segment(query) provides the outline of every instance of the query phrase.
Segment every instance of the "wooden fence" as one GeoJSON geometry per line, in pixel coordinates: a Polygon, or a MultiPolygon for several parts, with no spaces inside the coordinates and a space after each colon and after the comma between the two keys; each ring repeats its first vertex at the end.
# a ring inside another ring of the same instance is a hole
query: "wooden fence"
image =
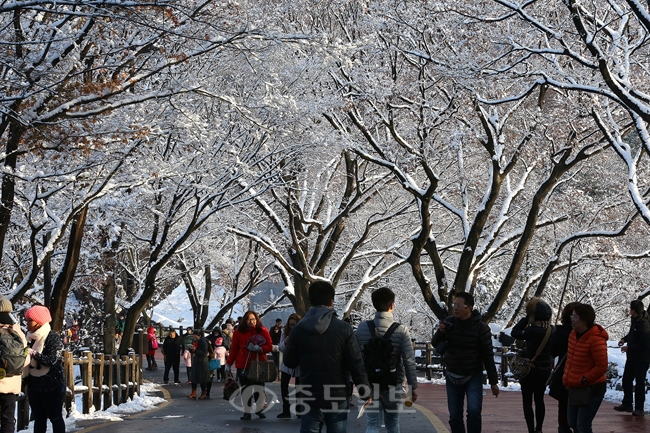
{"type": "MultiPolygon", "coordinates": [[[[89,414],[92,406],[98,411],[106,409],[114,405],[119,405],[126,402],[140,392],[142,381],[142,355],[145,351],[145,333],[140,331],[134,338],[134,343],[138,350],[124,356],[100,354],[94,354],[89,351],[84,351],[80,357],[73,357],[72,352],[63,351],[63,365],[66,382],[66,393],[64,403],[66,411],[69,415],[76,395],[82,394],[82,413],[89,414]],[[75,366],[79,366],[80,374],[76,384],[75,366]]],[[[16,429],[19,431],[27,428],[30,418],[28,401],[26,397],[25,386],[18,400],[18,411],[16,423],[16,429]]]]}

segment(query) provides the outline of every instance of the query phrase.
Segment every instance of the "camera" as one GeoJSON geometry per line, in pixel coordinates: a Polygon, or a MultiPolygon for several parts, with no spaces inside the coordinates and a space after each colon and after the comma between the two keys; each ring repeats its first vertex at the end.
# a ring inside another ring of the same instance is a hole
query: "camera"
{"type": "Polygon", "coordinates": [[[446,325],[445,326],[446,330],[446,332],[452,331],[451,330],[453,326],[453,322],[452,321],[444,320],[443,319],[442,324],[446,325]]]}

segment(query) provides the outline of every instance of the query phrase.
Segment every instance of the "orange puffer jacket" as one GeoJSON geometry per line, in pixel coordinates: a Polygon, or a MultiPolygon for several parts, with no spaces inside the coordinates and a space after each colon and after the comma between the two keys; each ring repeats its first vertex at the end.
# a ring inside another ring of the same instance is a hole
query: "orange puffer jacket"
{"type": "Polygon", "coordinates": [[[572,331],[569,337],[566,365],[563,377],[563,383],[565,387],[582,387],[582,377],[585,376],[588,386],[607,381],[605,374],[608,368],[607,342],[608,338],[608,332],[601,326],[594,323],[578,340],[576,337],[576,332],[572,331]]]}

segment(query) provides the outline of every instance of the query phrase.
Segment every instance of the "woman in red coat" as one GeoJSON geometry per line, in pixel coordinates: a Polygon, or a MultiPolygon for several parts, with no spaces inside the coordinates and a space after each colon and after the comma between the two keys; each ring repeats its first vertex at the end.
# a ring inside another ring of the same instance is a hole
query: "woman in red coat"
{"type": "Polygon", "coordinates": [[[607,342],[609,333],[601,326],[594,323],[595,313],[591,305],[579,304],[574,307],[571,319],[573,330],[569,336],[567,356],[563,379],[563,384],[569,391],[569,399],[567,411],[567,419],[570,427],[577,433],[592,433],[592,422],[603,400],[606,390],[606,378],[605,374],[608,368],[607,342]],[[590,387],[588,399],[584,405],[578,405],[571,400],[572,389],[590,387]]]}
{"type": "Polygon", "coordinates": [[[255,403],[255,413],[261,418],[267,418],[263,412],[263,402],[261,398],[264,391],[264,383],[252,382],[247,379],[246,374],[252,360],[267,361],[266,354],[272,351],[273,346],[269,331],[262,324],[258,314],[253,311],[247,311],[233,335],[230,352],[226,362],[226,373],[229,374],[233,363],[237,370],[237,376],[242,387],[241,393],[244,410],[244,415],[239,419],[246,420],[251,420],[252,407],[255,403]]]}

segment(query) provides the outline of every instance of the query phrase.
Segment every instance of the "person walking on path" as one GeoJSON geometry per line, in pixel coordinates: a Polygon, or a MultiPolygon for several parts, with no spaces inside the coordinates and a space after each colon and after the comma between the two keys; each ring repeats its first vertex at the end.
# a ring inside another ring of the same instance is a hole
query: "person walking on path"
{"type": "Polygon", "coordinates": [[[180,357],[183,346],[183,342],[180,336],[177,335],[176,330],[172,327],[169,328],[169,333],[163,342],[162,353],[164,356],[164,362],[165,366],[163,378],[164,383],[168,385],[169,379],[169,374],[171,368],[173,370],[174,380],[174,384],[180,384],[179,372],[180,362],[180,357]]]}
{"type": "Polygon", "coordinates": [[[280,364],[280,353],[279,347],[282,336],[283,327],[282,326],[282,319],[277,318],[273,327],[269,331],[271,336],[273,347],[272,354],[273,360],[279,372],[280,364]]]}
{"type": "Polygon", "coordinates": [[[571,319],[571,315],[575,306],[579,304],[578,302],[573,302],[566,305],[561,312],[561,324],[556,327],[551,339],[551,354],[552,358],[558,358],[558,362],[552,375],[551,382],[549,388],[549,395],[558,401],[558,433],[572,433],[567,420],[568,393],[562,382],[566,361],[568,343],[569,337],[572,331],[571,319]]]}
{"type": "Polygon", "coordinates": [[[234,363],[237,370],[237,376],[241,385],[241,394],[244,413],[240,420],[250,420],[254,405],[255,412],[259,418],[266,418],[263,405],[264,383],[250,381],[246,375],[250,362],[255,360],[266,361],[267,355],[272,349],[271,337],[267,328],[263,326],[258,314],[250,309],[245,314],[234,332],[230,351],[226,363],[226,375],[230,374],[231,367],[234,363]]]}
{"type": "MultiPolygon", "coordinates": [[[[0,433],[13,433],[15,430],[16,417],[15,419],[16,403],[17,398],[21,391],[21,374],[12,375],[0,379],[0,433]]],[[[4,296],[0,296],[0,327],[6,328],[12,333],[19,336],[22,342],[23,347],[27,346],[26,338],[24,334],[12,313],[13,309],[11,301],[4,296]]],[[[29,365],[29,356],[26,356],[24,366],[29,365]]]]}
{"type": "Polygon", "coordinates": [[[477,310],[473,310],[474,304],[474,299],[472,295],[466,292],[459,292],[456,296],[452,305],[453,315],[443,320],[440,324],[432,339],[432,345],[437,348],[441,347],[440,343],[445,343],[443,361],[446,367],[446,388],[450,418],[449,422],[452,433],[466,433],[463,413],[465,397],[467,399],[467,433],[480,433],[482,428],[483,370],[486,370],[492,393],[497,398],[499,394],[498,379],[494,358],[490,326],[481,321],[481,315],[477,310]]]}
{"type": "Polygon", "coordinates": [[[367,400],[367,404],[372,402],[369,390],[368,378],[364,367],[361,353],[351,325],[337,318],[333,306],[335,292],[333,286],[328,282],[319,280],[310,284],[308,291],[311,306],[304,318],[293,327],[288,339],[284,354],[284,362],[288,368],[300,368],[300,381],[303,394],[310,396],[303,399],[307,408],[301,419],[300,433],[320,432],[325,424],[328,433],[346,433],[349,402],[347,396],[351,392],[349,380],[350,374],[359,391],[366,391],[362,398],[367,400]]]}
{"type": "MultiPolygon", "coordinates": [[[[283,409],[281,413],[276,417],[282,419],[290,419],[292,415],[291,415],[289,395],[289,385],[291,377],[295,377],[295,385],[297,390],[300,384],[299,373],[299,368],[294,369],[288,368],[283,361],[280,366],[281,394],[283,409]]],[[[279,343],[279,351],[283,353],[286,349],[286,343],[292,329],[301,319],[301,315],[294,313],[290,315],[284,328],[282,337],[279,343]]],[[[299,401],[296,401],[296,408],[299,401]]]]}
{"type": "Polygon", "coordinates": [[[580,303],[574,307],[571,319],[573,330],[569,336],[566,364],[563,377],[563,384],[568,389],[569,399],[567,413],[569,426],[577,433],[592,433],[592,422],[603,400],[606,390],[606,374],[608,367],[608,359],[607,348],[608,332],[600,325],[595,323],[595,310],[589,305],[580,303]],[[579,397],[584,392],[585,399],[579,397]]]}
{"type": "Polygon", "coordinates": [[[26,338],[29,346],[30,363],[27,368],[27,394],[34,421],[34,433],[45,433],[48,419],[52,422],[52,433],[65,433],[65,424],[62,413],[66,384],[62,359],[63,342],[58,333],[51,329],[50,324],[52,319],[49,309],[44,306],[36,305],[27,310],[25,314],[28,330],[26,338]]]}
{"type": "Polygon", "coordinates": [[[549,323],[552,313],[551,307],[540,298],[536,297],[528,302],[526,306],[527,316],[521,319],[512,329],[511,336],[516,339],[525,341],[523,356],[528,359],[534,359],[534,366],[527,375],[520,380],[524,417],[527,425],[528,433],[541,433],[546,411],[544,400],[546,385],[552,368],[550,339],[554,328],[549,323]],[[533,399],[535,408],[533,411],[533,399]]]}
{"type": "Polygon", "coordinates": [[[626,360],[622,382],[622,386],[624,393],[622,404],[614,407],[615,411],[630,412],[635,416],[644,416],[645,386],[647,372],[650,365],[650,320],[648,313],[644,311],[644,306],[641,300],[633,300],[630,305],[631,326],[628,334],[621,339],[618,344],[622,352],[626,353],[626,360]],[[636,386],[632,385],[636,380],[636,386]]]}
{"type": "Polygon", "coordinates": [[[220,361],[220,367],[217,371],[217,382],[225,381],[225,371],[226,359],[228,352],[226,348],[223,344],[224,338],[219,336],[215,341],[215,346],[214,350],[215,358],[220,361]]]}
{"type": "Polygon", "coordinates": [[[153,326],[149,326],[147,330],[148,346],[148,350],[146,358],[147,360],[148,366],[145,370],[157,370],[158,368],[157,363],[155,359],[155,354],[158,348],[158,344],[157,337],[155,332],[155,328],[153,326]]]}
{"type": "Polygon", "coordinates": [[[200,385],[201,390],[201,394],[198,398],[203,400],[208,398],[207,382],[211,380],[211,374],[209,368],[209,361],[208,357],[209,349],[207,339],[203,337],[203,332],[199,330],[194,330],[193,335],[195,340],[188,350],[192,353],[192,363],[191,378],[192,390],[188,398],[193,399],[197,399],[197,386],[200,385]]]}
{"type": "Polygon", "coordinates": [[[363,353],[369,342],[375,337],[383,338],[390,329],[394,330],[390,336],[394,357],[390,366],[395,368],[394,377],[394,385],[385,386],[379,383],[371,383],[373,400],[379,408],[375,409],[368,408],[366,411],[367,425],[366,433],[376,433],[380,431],[382,415],[388,433],[400,433],[399,414],[402,408],[402,403],[407,393],[403,386],[405,379],[410,389],[411,402],[416,402],[418,395],[416,390],[418,386],[414,353],[409,331],[407,327],[394,321],[393,314],[395,303],[395,293],[385,286],[372,292],[371,297],[373,305],[377,311],[373,320],[360,323],[356,332],[356,338],[363,353]]]}

